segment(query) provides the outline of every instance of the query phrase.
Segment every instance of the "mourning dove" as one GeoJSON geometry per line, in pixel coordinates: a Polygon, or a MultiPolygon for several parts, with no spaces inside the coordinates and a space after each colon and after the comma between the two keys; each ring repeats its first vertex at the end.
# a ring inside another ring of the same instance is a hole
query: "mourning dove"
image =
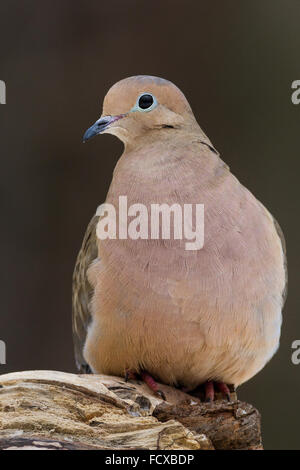
{"type": "Polygon", "coordinates": [[[228,384],[238,386],[254,376],[271,358],[278,348],[286,288],[286,262],[283,236],[278,224],[261,203],[234,176],[197,123],[190,106],[183,93],[170,81],[150,76],[135,76],[120,81],[111,88],[105,97],[102,116],[85,134],[84,141],[100,133],[109,133],[118,137],[124,144],[124,151],[116,166],[106,200],[115,207],[118,216],[119,196],[127,196],[128,206],[141,203],[150,210],[152,204],[204,204],[204,244],[201,249],[187,250],[183,241],[178,239],[124,239],[119,237],[100,240],[95,233],[99,217],[95,215],[89,225],[75,266],[73,288],[73,327],[77,364],[81,371],[122,376],[139,374],[154,391],[158,392],[156,381],[192,390],[204,383],[206,400],[213,400],[216,386],[228,397],[228,384]]]}

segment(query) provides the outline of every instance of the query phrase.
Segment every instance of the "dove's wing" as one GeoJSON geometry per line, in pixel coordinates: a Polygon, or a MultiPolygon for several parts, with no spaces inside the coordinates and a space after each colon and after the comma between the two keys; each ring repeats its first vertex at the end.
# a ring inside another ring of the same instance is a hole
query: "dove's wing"
{"type": "Polygon", "coordinates": [[[83,349],[87,333],[87,329],[91,319],[90,304],[91,298],[93,293],[93,289],[87,278],[87,270],[91,263],[98,256],[97,247],[96,227],[99,217],[95,215],[91,220],[87,228],[80,251],[77,258],[73,276],[73,286],[72,290],[73,294],[72,302],[73,312],[72,322],[73,328],[73,337],[75,353],[75,358],[77,366],[80,372],[85,373],[90,371],[89,366],[83,358],[83,349]]]}

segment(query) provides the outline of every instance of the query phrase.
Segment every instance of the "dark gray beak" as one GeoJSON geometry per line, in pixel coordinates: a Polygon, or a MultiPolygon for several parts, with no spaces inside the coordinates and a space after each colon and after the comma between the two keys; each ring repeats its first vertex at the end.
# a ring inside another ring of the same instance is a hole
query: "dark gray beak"
{"type": "Polygon", "coordinates": [[[102,117],[93,124],[85,133],[83,137],[83,142],[87,141],[93,137],[101,133],[107,128],[109,127],[109,125],[118,120],[125,116],[124,115],[121,115],[117,116],[106,116],[102,117]]]}

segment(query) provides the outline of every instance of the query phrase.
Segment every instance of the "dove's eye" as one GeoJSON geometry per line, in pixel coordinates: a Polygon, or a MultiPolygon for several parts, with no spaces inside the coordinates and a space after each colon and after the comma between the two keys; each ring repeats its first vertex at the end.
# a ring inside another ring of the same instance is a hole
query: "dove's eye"
{"type": "Polygon", "coordinates": [[[143,94],[139,99],[138,104],[141,109],[147,109],[151,107],[154,101],[152,95],[148,94],[143,94]]]}
{"type": "Polygon", "coordinates": [[[157,103],[156,99],[152,94],[148,93],[142,93],[144,94],[140,95],[134,108],[133,107],[133,111],[138,111],[145,112],[150,111],[154,108],[156,107],[157,103]]]}

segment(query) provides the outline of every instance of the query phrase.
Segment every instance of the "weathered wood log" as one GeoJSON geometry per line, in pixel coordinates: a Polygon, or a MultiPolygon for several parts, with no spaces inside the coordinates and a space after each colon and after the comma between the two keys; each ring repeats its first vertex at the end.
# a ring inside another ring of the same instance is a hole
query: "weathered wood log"
{"type": "Polygon", "coordinates": [[[171,387],[160,385],[167,398],[166,403],[150,392],[145,384],[134,381],[126,383],[123,378],[100,375],[79,375],[50,371],[30,371],[7,374],[0,376],[0,449],[53,449],[57,450],[80,449],[112,449],[116,450],[135,449],[166,450],[261,449],[260,415],[251,405],[237,401],[233,393],[231,403],[220,399],[213,403],[203,403],[197,398],[171,387]]]}

